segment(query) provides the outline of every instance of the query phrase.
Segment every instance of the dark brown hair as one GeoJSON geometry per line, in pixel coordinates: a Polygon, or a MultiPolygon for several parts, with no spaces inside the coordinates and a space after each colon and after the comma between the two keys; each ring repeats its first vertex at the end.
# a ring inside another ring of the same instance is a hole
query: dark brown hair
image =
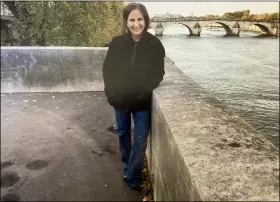
{"type": "Polygon", "coordinates": [[[123,34],[125,35],[130,34],[129,30],[126,25],[128,18],[128,17],[131,12],[132,11],[136,9],[140,11],[144,18],[145,23],[145,27],[143,31],[143,32],[147,32],[147,31],[149,28],[150,20],[149,15],[146,8],[143,4],[137,3],[130,3],[124,8],[123,13],[123,34]]]}

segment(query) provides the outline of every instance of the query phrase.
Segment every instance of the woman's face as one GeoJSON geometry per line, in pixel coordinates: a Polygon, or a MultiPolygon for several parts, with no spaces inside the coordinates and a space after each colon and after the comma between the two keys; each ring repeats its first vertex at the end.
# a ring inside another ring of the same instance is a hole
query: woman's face
{"type": "Polygon", "coordinates": [[[127,24],[126,24],[128,28],[131,33],[131,34],[136,36],[142,34],[143,31],[145,27],[145,22],[144,18],[142,14],[138,9],[135,9],[130,12],[130,13],[127,20],[127,24]]]}

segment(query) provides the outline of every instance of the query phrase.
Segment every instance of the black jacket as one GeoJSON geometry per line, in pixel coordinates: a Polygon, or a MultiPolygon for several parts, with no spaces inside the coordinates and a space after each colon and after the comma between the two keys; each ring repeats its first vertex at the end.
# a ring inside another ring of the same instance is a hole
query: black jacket
{"type": "Polygon", "coordinates": [[[121,109],[137,111],[142,110],[149,110],[151,106],[152,91],[156,88],[162,80],[165,73],[164,68],[164,63],[165,51],[161,42],[158,38],[147,32],[145,32],[139,42],[135,43],[131,37],[122,35],[120,36],[114,37],[109,47],[103,66],[103,75],[105,87],[104,90],[110,105],[116,108],[121,109]]]}

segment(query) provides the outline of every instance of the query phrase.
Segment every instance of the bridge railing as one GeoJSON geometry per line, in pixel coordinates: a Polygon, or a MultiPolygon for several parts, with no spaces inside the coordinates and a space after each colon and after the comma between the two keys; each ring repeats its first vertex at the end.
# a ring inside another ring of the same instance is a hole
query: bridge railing
{"type": "Polygon", "coordinates": [[[280,22],[279,20],[275,20],[255,19],[233,19],[215,18],[208,19],[201,17],[184,17],[176,18],[170,17],[164,18],[154,17],[150,19],[150,21],[155,22],[163,22],[170,21],[174,22],[181,21],[212,21],[216,20],[231,21],[241,21],[258,22],[263,22],[274,23],[278,23],[280,22]]]}

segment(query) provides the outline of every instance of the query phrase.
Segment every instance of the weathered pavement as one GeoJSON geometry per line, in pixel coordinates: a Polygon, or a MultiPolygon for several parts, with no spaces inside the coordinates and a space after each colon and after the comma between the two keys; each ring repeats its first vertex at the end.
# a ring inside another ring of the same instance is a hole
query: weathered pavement
{"type": "Polygon", "coordinates": [[[114,123],[113,109],[107,103],[106,98],[102,92],[80,92],[78,93],[31,93],[1,94],[1,192],[2,200],[12,196],[21,201],[34,200],[42,201],[62,200],[83,201],[87,200],[112,201],[142,201],[141,194],[129,188],[122,180],[122,167],[116,135],[106,129],[114,123]]]}

